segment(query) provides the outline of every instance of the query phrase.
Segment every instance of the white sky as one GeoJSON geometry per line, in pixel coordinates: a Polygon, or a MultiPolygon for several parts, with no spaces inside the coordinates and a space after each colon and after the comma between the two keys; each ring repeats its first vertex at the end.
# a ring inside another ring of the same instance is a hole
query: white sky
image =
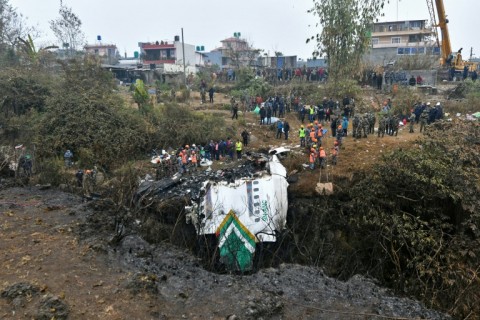
{"type": "MultiPolygon", "coordinates": [[[[254,47],[263,49],[273,55],[274,51],[279,51],[286,55],[295,55],[304,59],[310,57],[314,47],[312,43],[306,45],[305,40],[321,30],[313,28],[316,22],[315,17],[306,12],[314,2],[309,0],[152,0],[129,1],[123,0],[63,0],[82,20],[84,33],[89,44],[95,44],[97,35],[102,35],[102,43],[116,44],[123,57],[125,50],[129,56],[133,56],[133,52],[138,50],[138,42],[167,40],[172,41],[175,35],[180,35],[183,26],[185,43],[205,46],[205,50],[209,51],[219,46],[221,40],[233,36],[233,32],[241,32],[242,37],[252,43],[254,47]]],[[[480,57],[480,38],[476,32],[480,32],[480,0],[444,0],[447,16],[450,21],[449,28],[453,51],[463,47],[464,57],[468,58],[471,46],[476,57],[480,57]]],[[[43,46],[57,43],[49,28],[48,21],[58,18],[59,0],[10,0],[10,4],[26,17],[30,25],[38,26],[43,35],[35,42],[43,46]]],[[[383,16],[379,21],[405,20],[430,19],[425,0],[398,0],[398,12],[396,0],[390,0],[390,4],[386,4],[383,16]]]]}

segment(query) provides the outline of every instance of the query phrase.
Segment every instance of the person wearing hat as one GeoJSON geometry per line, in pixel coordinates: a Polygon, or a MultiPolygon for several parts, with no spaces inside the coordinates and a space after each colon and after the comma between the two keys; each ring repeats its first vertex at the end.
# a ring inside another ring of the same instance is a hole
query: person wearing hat
{"type": "Polygon", "coordinates": [[[64,159],[65,165],[68,169],[69,168],[72,166],[73,153],[69,150],[67,150],[64,154],[64,159]]]}
{"type": "Polygon", "coordinates": [[[420,116],[420,132],[425,132],[426,126],[427,125],[430,112],[430,102],[427,102],[427,104],[420,116]]]}
{"type": "Polygon", "coordinates": [[[240,160],[242,156],[242,152],[243,146],[242,142],[240,140],[236,141],[235,146],[235,147],[237,158],[237,160],[240,160]]]}
{"type": "Polygon", "coordinates": [[[316,150],[312,147],[310,150],[309,161],[310,169],[313,170],[315,166],[316,156],[316,150]]]}
{"type": "Polygon", "coordinates": [[[325,167],[326,157],[326,153],[323,147],[320,147],[319,151],[318,155],[319,153],[319,163],[321,168],[323,168],[325,167]]]}
{"type": "Polygon", "coordinates": [[[198,161],[197,154],[193,149],[191,152],[191,166],[193,171],[197,171],[197,165],[198,161]]]}
{"type": "Polygon", "coordinates": [[[305,147],[305,143],[306,131],[303,125],[301,125],[301,127],[299,130],[300,146],[302,147],[305,147]]]}
{"type": "Polygon", "coordinates": [[[414,112],[412,112],[408,120],[409,120],[409,133],[414,133],[414,127],[415,119],[416,117],[414,112]]]}
{"type": "Polygon", "coordinates": [[[337,163],[338,150],[338,146],[334,146],[333,148],[332,146],[332,153],[331,151],[332,159],[332,165],[336,165],[337,163]]]}

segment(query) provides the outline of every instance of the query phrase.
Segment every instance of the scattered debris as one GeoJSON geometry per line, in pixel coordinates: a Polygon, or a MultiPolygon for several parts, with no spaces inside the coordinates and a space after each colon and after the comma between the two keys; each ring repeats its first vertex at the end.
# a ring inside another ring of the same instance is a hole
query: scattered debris
{"type": "Polygon", "coordinates": [[[192,173],[188,177],[177,174],[172,177],[156,181],[145,180],[140,185],[137,192],[137,201],[150,200],[161,201],[182,196],[190,197],[190,204],[186,206],[188,222],[193,224],[198,235],[216,235],[222,263],[230,270],[245,271],[251,270],[256,242],[275,242],[277,233],[285,229],[288,204],[286,170],[278,158],[290,150],[282,147],[270,151],[269,155],[261,153],[247,153],[245,162],[236,168],[214,171],[201,171],[192,173]]]}

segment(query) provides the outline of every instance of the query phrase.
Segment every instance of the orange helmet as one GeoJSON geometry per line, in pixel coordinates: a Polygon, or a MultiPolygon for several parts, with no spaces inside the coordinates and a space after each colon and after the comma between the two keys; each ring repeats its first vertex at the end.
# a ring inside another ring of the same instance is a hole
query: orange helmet
{"type": "Polygon", "coordinates": [[[321,147],[320,146],[320,150],[323,150],[325,148],[321,147]]]}
{"type": "Polygon", "coordinates": [[[188,149],[189,147],[189,145],[185,145],[185,148],[188,149]]]}

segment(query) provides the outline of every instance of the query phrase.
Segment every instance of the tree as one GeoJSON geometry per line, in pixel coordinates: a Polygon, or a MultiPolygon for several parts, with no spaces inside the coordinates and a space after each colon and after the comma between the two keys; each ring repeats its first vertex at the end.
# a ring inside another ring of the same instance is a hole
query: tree
{"type": "Polygon", "coordinates": [[[95,162],[106,167],[113,167],[124,161],[133,158],[143,150],[145,143],[144,123],[135,110],[125,107],[121,97],[114,92],[115,84],[111,73],[101,68],[99,62],[89,56],[81,60],[73,60],[66,63],[61,63],[63,73],[47,102],[47,105],[38,122],[38,134],[35,141],[38,146],[37,155],[44,160],[56,155],[62,155],[66,149],[74,150],[83,165],[91,165],[95,162]]]}
{"type": "Polygon", "coordinates": [[[53,32],[58,40],[66,50],[67,48],[70,54],[71,54],[77,50],[83,45],[85,37],[83,32],[81,30],[82,23],[80,19],[72,10],[72,9],[64,5],[62,0],[60,0],[60,6],[59,13],[60,17],[55,20],[50,20],[50,27],[53,32]]]}
{"type": "Polygon", "coordinates": [[[8,2],[8,0],[0,0],[0,60],[15,61],[15,53],[14,48],[18,41],[19,36],[23,38],[28,34],[35,34],[35,31],[31,28],[27,27],[23,16],[16,11],[8,2]]]}
{"type": "Polygon", "coordinates": [[[25,40],[19,37],[18,39],[20,43],[20,48],[23,52],[24,56],[30,63],[37,64],[39,63],[42,56],[47,53],[49,49],[55,49],[59,47],[55,46],[52,46],[44,47],[37,49],[30,34],[28,34],[28,38],[25,40]]]}
{"type": "Polygon", "coordinates": [[[225,42],[226,48],[223,53],[226,58],[230,59],[229,64],[239,69],[242,66],[251,66],[257,59],[261,51],[258,49],[254,49],[252,44],[247,41],[243,39],[238,39],[234,40],[225,42]]]}
{"type": "Polygon", "coordinates": [[[308,42],[316,38],[317,44],[317,49],[314,53],[314,57],[325,55],[327,59],[329,68],[329,77],[335,83],[344,78],[349,78],[360,71],[361,58],[368,48],[370,39],[369,39],[371,27],[374,21],[381,11],[383,7],[385,0],[366,0],[362,1],[352,0],[314,0],[314,8],[308,10],[320,19],[316,26],[321,26],[322,32],[306,40],[308,42]]]}
{"type": "Polygon", "coordinates": [[[143,81],[139,79],[137,79],[134,85],[134,88],[133,97],[135,101],[138,105],[139,110],[144,114],[147,113],[150,108],[148,106],[150,98],[146,88],[143,81]]]}

